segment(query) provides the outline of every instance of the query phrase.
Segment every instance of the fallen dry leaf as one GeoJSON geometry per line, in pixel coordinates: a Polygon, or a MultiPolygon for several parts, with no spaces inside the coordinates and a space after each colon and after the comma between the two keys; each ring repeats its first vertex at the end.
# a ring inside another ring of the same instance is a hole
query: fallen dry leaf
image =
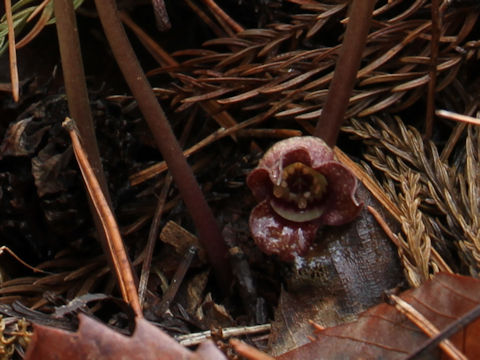
{"type": "Polygon", "coordinates": [[[286,278],[287,287],[282,291],[272,327],[272,334],[270,339],[271,355],[276,356],[310,342],[307,337],[311,333],[310,319],[324,327],[331,327],[355,320],[360,313],[382,302],[384,291],[396,287],[403,279],[395,248],[366,207],[367,205],[376,207],[388,220],[387,214],[364,186],[360,185],[356,194],[365,204],[357,219],[349,224],[339,227],[329,227],[318,233],[316,241],[317,246],[292,266],[292,275],[286,278]]]}
{"type": "MultiPolygon", "coordinates": [[[[327,359],[339,358],[344,359],[356,359],[361,354],[361,358],[403,359],[429,338],[391,305],[381,304],[363,313],[358,320],[352,323],[329,328],[318,332],[316,340],[284,354],[278,357],[279,360],[291,360],[300,359],[305,360],[322,358],[327,359]]],[[[434,325],[441,331],[448,325],[480,304],[480,280],[469,277],[441,273],[435,276],[433,280],[426,282],[422,287],[404,292],[400,297],[419,311],[434,325]]],[[[480,344],[477,338],[480,333],[480,321],[478,319],[450,338],[454,345],[470,359],[480,358],[480,344]]],[[[439,349],[433,354],[426,355],[421,359],[439,359],[439,349]]]]}
{"type": "Polygon", "coordinates": [[[193,352],[179,344],[169,336],[143,318],[137,318],[135,330],[132,336],[126,336],[121,334],[101,323],[81,313],[78,318],[80,323],[77,332],[71,332],[56,328],[34,324],[34,334],[26,353],[25,360],[60,360],[64,359],[75,360],[94,359],[98,360],[123,359],[133,360],[137,359],[146,360],[160,359],[165,360],[175,360],[179,359],[192,360],[226,360],[225,356],[219,351],[211,341],[202,343],[197,350],[193,352]]]}

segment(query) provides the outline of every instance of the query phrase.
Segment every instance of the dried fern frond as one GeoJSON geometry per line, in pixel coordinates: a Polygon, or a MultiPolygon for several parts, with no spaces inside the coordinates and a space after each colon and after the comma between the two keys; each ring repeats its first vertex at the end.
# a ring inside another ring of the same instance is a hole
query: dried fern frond
{"type": "MultiPolygon", "coordinates": [[[[407,171],[401,178],[401,183],[402,193],[399,197],[400,203],[400,209],[402,213],[402,229],[406,237],[406,247],[409,253],[404,255],[403,251],[399,249],[400,256],[403,263],[407,278],[411,286],[418,287],[424,281],[430,278],[431,246],[431,240],[424,224],[424,217],[419,208],[421,198],[418,196],[420,191],[421,186],[419,182],[420,175],[411,171],[407,171]]],[[[398,238],[405,242],[401,236],[398,238]]]]}
{"type": "MultiPolygon", "coordinates": [[[[354,120],[344,130],[361,138],[367,146],[364,156],[370,166],[379,171],[378,176],[385,190],[400,206],[406,216],[404,229],[410,249],[409,258],[410,263],[405,266],[407,270],[411,268],[413,274],[421,274],[419,278],[429,273],[423,260],[427,259],[426,244],[430,241],[447,258],[450,266],[457,268],[451,259],[455,257],[447,254],[452,248],[451,244],[455,244],[461,261],[461,267],[472,275],[478,275],[480,268],[480,233],[478,213],[479,197],[479,132],[477,128],[468,128],[465,144],[465,156],[460,156],[460,165],[453,161],[451,165],[440,158],[436,145],[430,141],[425,144],[420,134],[415,128],[405,126],[398,117],[386,123],[377,117],[371,117],[372,123],[362,122],[354,120]],[[416,228],[423,238],[414,238],[416,228]],[[415,184],[407,178],[412,176],[416,178],[415,184]],[[422,217],[422,223],[419,222],[418,216],[422,217]],[[422,215],[413,215],[420,211],[422,215]]],[[[430,260],[430,272],[435,271],[439,266],[430,260]]]]}
{"type": "MultiPolygon", "coordinates": [[[[319,1],[293,1],[300,4],[302,13],[291,15],[290,23],[273,23],[262,29],[247,29],[233,36],[209,40],[203,45],[210,50],[182,50],[174,54],[181,65],[152,71],[151,74],[167,71],[177,79],[174,85],[176,94],[171,103],[178,112],[207,100],[215,101],[224,109],[236,108],[245,111],[266,111],[277,105],[273,115],[283,119],[308,120],[317,118],[326,99],[326,91],[332,78],[343,32],[334,27],[345,15],[346,3],[331,3],[319,1]]],[[[407,108],[421,98],[429,80],[431,23],[429,5],[427,1],[418,1],[406,10],[401,10],[400,3],[394,1],[376,9],[372,27],[363,57],[363,67],[359,70],[357,83],[346,117],[371,115],[383,110],[396,111],[407,108]]],[[[478,13],[463,9],[450,9],[443,14],[438,63],[438,91],[444,90],[456,77],[463,64],[476,54],[480,44],[466,40],[478,20],[478,13]],[[460,47],[466,51],[462,54],[457,51],[460,47]]]]}
{"type": "Polygon", "coordinates": [[[33,334],[29,329],[29,323],[23,319],[5,318],[0,315],[0,360],[7,360],[12,358],[14,354],[16,345],[20,346],[24,349],[26,348],[33,334]]]}

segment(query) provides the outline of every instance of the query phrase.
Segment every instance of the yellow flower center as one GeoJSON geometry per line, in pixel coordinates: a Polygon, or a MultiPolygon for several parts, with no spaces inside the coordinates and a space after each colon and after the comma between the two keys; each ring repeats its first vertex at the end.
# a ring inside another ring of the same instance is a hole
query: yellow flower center
{"type": "Polygon", "coordinates": [[[324,175],[301,162],[296,162],[287,166],[283,169],[281,178],[278,184],[274,185],[273,190],[273,194],[276,198],[281,199],[294,204],[301,210],[306,209],[308,205],[313,203],[322,199],[327,189],[328,182],[324,175]]]}

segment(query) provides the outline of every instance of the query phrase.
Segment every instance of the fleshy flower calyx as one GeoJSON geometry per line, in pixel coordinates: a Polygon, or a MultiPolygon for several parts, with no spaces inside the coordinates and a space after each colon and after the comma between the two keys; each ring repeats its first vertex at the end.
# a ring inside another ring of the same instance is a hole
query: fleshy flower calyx
{"type": "Polygon", "coordinates": [[[362,207],[354,198],[358,180],[349,169],[337,161],[332,149],[320,138],[309,136],[302,137],[294,137],[278,142],[267,151],[257,166],[247,177],[247,184],[259,203],[251,212],[249,223],[253,238],[261,250],[268,254],[274,254],[284,261],[292,261],[296,255],[302,256],[308,250],[320,225],[341,225],[352,221],[358,214],[362,207]]]}

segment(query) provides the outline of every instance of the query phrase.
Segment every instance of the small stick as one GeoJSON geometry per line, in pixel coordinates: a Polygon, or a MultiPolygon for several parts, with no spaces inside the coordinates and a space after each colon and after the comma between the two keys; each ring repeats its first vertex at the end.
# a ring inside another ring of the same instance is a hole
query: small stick
{"type": "MultiPolygon", "coordinates": [[[[437,327],[433,324],[411,305],[399,297],[395,295],[391,294],[389,298],[393,303],[396,309],[403,314],[426,334],[430,337],[434,336],[440,333],[437,327]]],[[[454,359],[468,360],[466,356],[459,351],[453,344],[449,339],[444,339],[439,345],[442,350],[449,356],[454,359]]]]}
{"type": "Polygon", "coordinates": [[[191,246],[188,250],[186,254],[180,263],[171,281],[170,285],[167,290],[163,296],[161,301],[159,305],[154,309],[155,315],[160,317],[163,316],[170,306],[171,303],[176,295],[185,276],[198,249],[194,246],[191,246]]]}
{"type": "MultiPolygon", "coordinates": [[[[244,327],[244,326],[239,327],[223,328],[221,331],[222,337],[225,339],[234,336],[250,335],[254,334],[267,332],[271,330],[271,324],[264,324],[262,325],[257,325],[244,327]]],[[[175,338],[181,345],[188,346],[198,345],[211,337],[211,331],[205,331],[203,332],[195,333],[177,336],[175,338]]]]}
{"type": "Polygon", "coordinates": [[[436,115],[447,119],[465,123],[472,125],[480,125],[480,119],[474,117],[445,110],[437,110],[435,113],[436,115]]]}
{"type": "MultiPolygon", "coordinates": [[[[152,258],[156,240],[158,239],[161,216],[164,211],[168,192],[172,183],[173,179],[170,173],[167,173],[162,190],[159,197],[149,232],[146,249],[145,250],[145,257],[143,261],[141,275],[139,285],[139,291],[140,304],[143,306],[145,295],[149,277],[152,258]]],[[[183,147],[191,130],[196,112],[194,110],[189,118],[184,128],[179,143],[183,147]]]]}
{"type": "Polygon", "coordinates": [[[172,177],[168,173],[164,184],[158,199],[156,208],[150,228],[145,251],[145,257],[143,261],[138,290],[140,304],[143,306],[148,282],[155,243],[158,238],[161,220],[161,216],[164,210],[164,207],[170,186],[172,182],[172,177]]]}
{"type": "Polygon", "coordinates": [[[128,257],[115,219],[87,157],[80,140],[76,126],[73,120],[67,117],[62,124],[71,137],[73,149],[89,194],[99,217],[105,232],[107,241],[107,245],[111,255],[122,295],[124,299],[132,308],[137,317],[143,317],[134,278],[128,257]]]}
{"type": "Polygon", "coordinates": [[[14,29],[12,11],[11,4],[11,0],[5,0],[5,11],[7,20],[8,32],[9,58],[12,96],[15,102],[19,102],[19,81],[17,64],[17,60],[15,42],[15,33],[14,29]]]}

